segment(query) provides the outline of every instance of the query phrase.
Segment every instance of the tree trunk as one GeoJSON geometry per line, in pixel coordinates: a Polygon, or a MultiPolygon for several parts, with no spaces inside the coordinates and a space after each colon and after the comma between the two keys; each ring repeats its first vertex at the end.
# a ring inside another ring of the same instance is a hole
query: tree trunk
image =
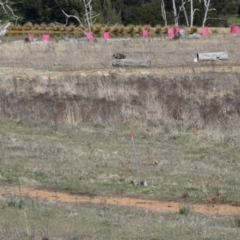
{"type": "Polygon", "coordinates": [[[190,0],[190,27],[194,26],[193,25],[193,20],[194,16],[193,9],[193,0],[190,0]]]}
{"type": "Polygon", "coordinates": [[[204,16],[203,20],[202,27],[204,27],[207,19],[207,15],[209,10],[209,7],[211,0],[204,0],[204,10],[205,8],[204,16]]]}
{"type": "Polygon", "coordinates": [[[174,25],[177,26],[178,26],[178,16],[176,6],[175,0],[172,0],[173,7],[174,19],[174,25]]]}
{"type": "Polygon", "coordinates": [[[182,4],[181,8],[184,14],[186,22],[186,24],[189,28],[189,22],[187,14],[185,7],[186,1],[184,1],[182,0],[182,4]]]}
{"type": "Polygon", "coordinates": [[[161,7],[162,15],[164,22],[165,28],[167,25],[167,19],[166,15],[165,6],[164,0],[161,0],[161,7]]]}

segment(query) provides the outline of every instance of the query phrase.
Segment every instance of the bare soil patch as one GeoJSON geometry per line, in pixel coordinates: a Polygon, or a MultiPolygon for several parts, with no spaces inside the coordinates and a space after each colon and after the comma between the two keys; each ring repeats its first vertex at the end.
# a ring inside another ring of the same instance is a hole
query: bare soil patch
{"type": "MultiPolygon", "coordinates": [[[[183,202],[177,202],[157,201],[141,199],[121,197],[92,197],[74,194],[69,194],[61,192],[47,191],[43,189],[39,189],[26,187],[9,187],[0,186],[0,194],[8,196],[17,196],[35,198],[50,201],[54,201],[72,203],[87,203],[98,204],[115,205],[128,207],[132,207],[144,209],[152,211],[163,212],[167,212],[174,213],[179,212],[180,208],[186,204],[183,202]]],[[[223,204],[188,204],[193,212],[198,213],[215,215],[213,214],[222,215],[240,215],[240,207],[227,205],[223,204]]]]}

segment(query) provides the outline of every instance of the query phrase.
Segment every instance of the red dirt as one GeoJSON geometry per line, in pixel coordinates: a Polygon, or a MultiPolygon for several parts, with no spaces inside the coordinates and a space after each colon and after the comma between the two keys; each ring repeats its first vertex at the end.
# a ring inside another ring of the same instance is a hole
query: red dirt
{"type": "Polygon", "coordinates": [[[25,187],[17,188],[19,187],[0,186],[0,194],[7,196],[20,196],[25,197],[36,198],[49,201],[54,201],[70,203],[82,203],[103,204],[116,205],[121,206],[134,207],[148,210],[158,212],[169,212],[174,213],[178,212],[181,207],[187,204],[194,213],[208,214],[229,215],[240,215],[240,207],[222,204],[207,205],[199,204],[192,204],[181,202],[174,202],[158,201],[138,199],[134,198],[118,197],[93,197],[74,195],[69,194],[60,192],[54,192],[48,191],[41,189],[37,189],[25,187]]]}

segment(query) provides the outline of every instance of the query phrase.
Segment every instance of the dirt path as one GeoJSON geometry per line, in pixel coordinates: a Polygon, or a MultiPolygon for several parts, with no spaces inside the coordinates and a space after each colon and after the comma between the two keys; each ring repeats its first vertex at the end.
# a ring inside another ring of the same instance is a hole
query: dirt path
{"type": "MultiPolygon", "coordinates": [[[[36,198],[49,201],[56,201],[70,203],[74,202],[81,203],[104,204],[132,207],[144,209],[152,211],[165,212],[169,212],[174,213],[179,212],[179,210],[182,206],[187,205],[182,202],[172,202],[158,201],[138,199],[134,198],[118,197],[93,197],[74,195],[69,194],[60,192],[53,192],[44,190],[25,187],[17,188],[19,187],[5,186],[0,186],[0,194],[6,196],[20,196],[25,197],[36,198]]],[[[206,214],[231,215],[240,215],[240,207],[227,205],[211,205],[191,204],[187,204],[193,212],[198,213],[206,214]]]]}

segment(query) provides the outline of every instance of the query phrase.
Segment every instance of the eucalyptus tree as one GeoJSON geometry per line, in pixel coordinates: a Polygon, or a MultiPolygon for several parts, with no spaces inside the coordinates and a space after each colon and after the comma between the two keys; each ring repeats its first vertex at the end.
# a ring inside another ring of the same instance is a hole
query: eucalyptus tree
{"type": "Polygon", "coordinates": [[[167,25],[167,19],[165,7],[165,1],[163,0],[161,0],[161,7],[162,17],[164,22],[165,28],[167,25]]]}
{"type": "Polygon", "coordinates": [[[216,9],[214,8],[210,8],[211,0],[200,0],[198,1],[203,2],[204,8],[204,15],[202,25],[203,28],[205,25],[207,20],[207,16],[209,11],[216,11],[216,9]]]}

